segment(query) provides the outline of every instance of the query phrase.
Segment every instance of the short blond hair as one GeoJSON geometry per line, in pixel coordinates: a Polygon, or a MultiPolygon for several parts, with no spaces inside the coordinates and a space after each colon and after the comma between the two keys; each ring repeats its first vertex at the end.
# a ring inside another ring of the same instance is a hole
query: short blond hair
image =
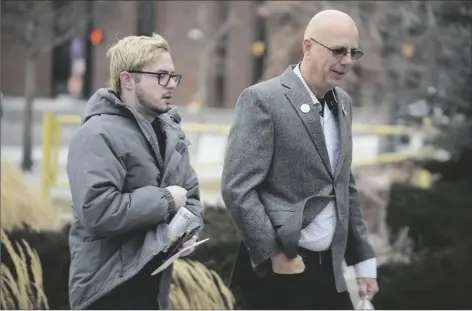
{"type": "Polygon", "coordinates": [[[155,33],[151,36],[128,36],[121,39],[111,47],[109,49],[106,55],[110,60],[109,86],[119,94],[121,93],[120,75],[122,71],[142,70],[143,67],[160,56],[162,52],[170,52],[170,47],[167,41],[161,36],[155,33]]]}

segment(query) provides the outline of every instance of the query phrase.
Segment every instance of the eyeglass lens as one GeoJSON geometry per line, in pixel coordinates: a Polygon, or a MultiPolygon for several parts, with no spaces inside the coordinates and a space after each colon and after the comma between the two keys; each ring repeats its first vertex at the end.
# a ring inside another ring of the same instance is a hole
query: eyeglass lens
{"type": "MultiPolygon", "coordinates": [[[[349,50],[345,48],[337,48],[339,49],[334,49],[332,50],[333,56],[344,56],[348,54],[349,52],[349,50]]],[[[353,60],[357,60],[361,58],[363,54],[362,50],[352,49],[350,52],[353,60]]]]}
{"type": "Polygon", "coordinates": [[[176,82],[177,86],[180,84],[181,76],[179,75],[172,75],[168,73],[159,73],[158,76],[158,81],[161,86],[167,86],[170,81],[171,77],[176,82]]]}

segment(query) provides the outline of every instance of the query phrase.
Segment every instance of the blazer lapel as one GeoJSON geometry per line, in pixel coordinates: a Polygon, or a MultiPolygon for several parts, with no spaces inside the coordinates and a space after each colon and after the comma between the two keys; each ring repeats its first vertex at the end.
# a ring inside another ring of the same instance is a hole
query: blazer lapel
{"type": "Polygon", "coordinates": [[[330,163],[324,135],[318,111],[314,105],[307,91],[300,80],[293,71],[293,66],[290,66],[281,77],[282,83],[287,89],[285,95],[303,122],[305,127],[309,134],[311,139],[315,146],[327,170],[333,178],[333,174],[330,163]],[[301,110],[302,105],[307,105],[311,108],[307,113],[301,110]]]}
{"type": "Polygon", "coordinates": [[[347,115],[346,104],[347,104],[345,99],[339,96],[335,89],[334,93],[335,93],[337,105],[338,105],[337,114],[337,118],[339,126],[340,140],[339,145],[339,155],[338,160],[336,164],[334,175],[335,179],[339,175],[343,166],[346,156],[347,149],[349,143],[348,139],[349,133],[348,116],[347,115]]]}

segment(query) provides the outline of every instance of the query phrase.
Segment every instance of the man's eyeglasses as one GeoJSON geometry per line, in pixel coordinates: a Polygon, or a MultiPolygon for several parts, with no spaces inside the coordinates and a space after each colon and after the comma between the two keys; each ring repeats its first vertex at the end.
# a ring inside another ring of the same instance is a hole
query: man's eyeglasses
{"type": "Polygon", "coordinates": [[[139,71],[134,71],[128,71],[131,73],[147,74],[157,76],[159,85],[166,87],[167,87],[169,83],[171,78],[176,82],[176,86],[179,86],[181,79],[182,76],[179,74],[170,74],[166,72],[157,72],[139,71]]]}
{"type": "Polygon", "coordinates": [[[334,49],[324,45],[321,43],[312,38],[309,39],[331,51],[333,56],[336,57],[343,57],[350,53],[351,55],[352,60],[356,61],[360,59],[364,54],[362,50],[355,48],[348,50],[348,49],[344,47],[334,48],[334,49]]]}

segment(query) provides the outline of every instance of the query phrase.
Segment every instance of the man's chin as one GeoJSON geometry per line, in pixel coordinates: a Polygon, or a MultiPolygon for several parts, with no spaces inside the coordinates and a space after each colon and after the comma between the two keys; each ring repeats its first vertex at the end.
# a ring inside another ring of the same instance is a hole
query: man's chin
{"type": "Polygon", "coordinates": [[[344,79],[339,80],[337,79],[330,79],[325,83],[327,84],[332,88],[336,87],[340,85],[344,79]]]}
{"type": "Polygon", "coordinates": [[[171,108],[172,107],[170,103],[166,103],[161,105],[160,105],[156,107],[154,107],[154,110],[158,113],[160,114],[168,112],[171,108]]]}

